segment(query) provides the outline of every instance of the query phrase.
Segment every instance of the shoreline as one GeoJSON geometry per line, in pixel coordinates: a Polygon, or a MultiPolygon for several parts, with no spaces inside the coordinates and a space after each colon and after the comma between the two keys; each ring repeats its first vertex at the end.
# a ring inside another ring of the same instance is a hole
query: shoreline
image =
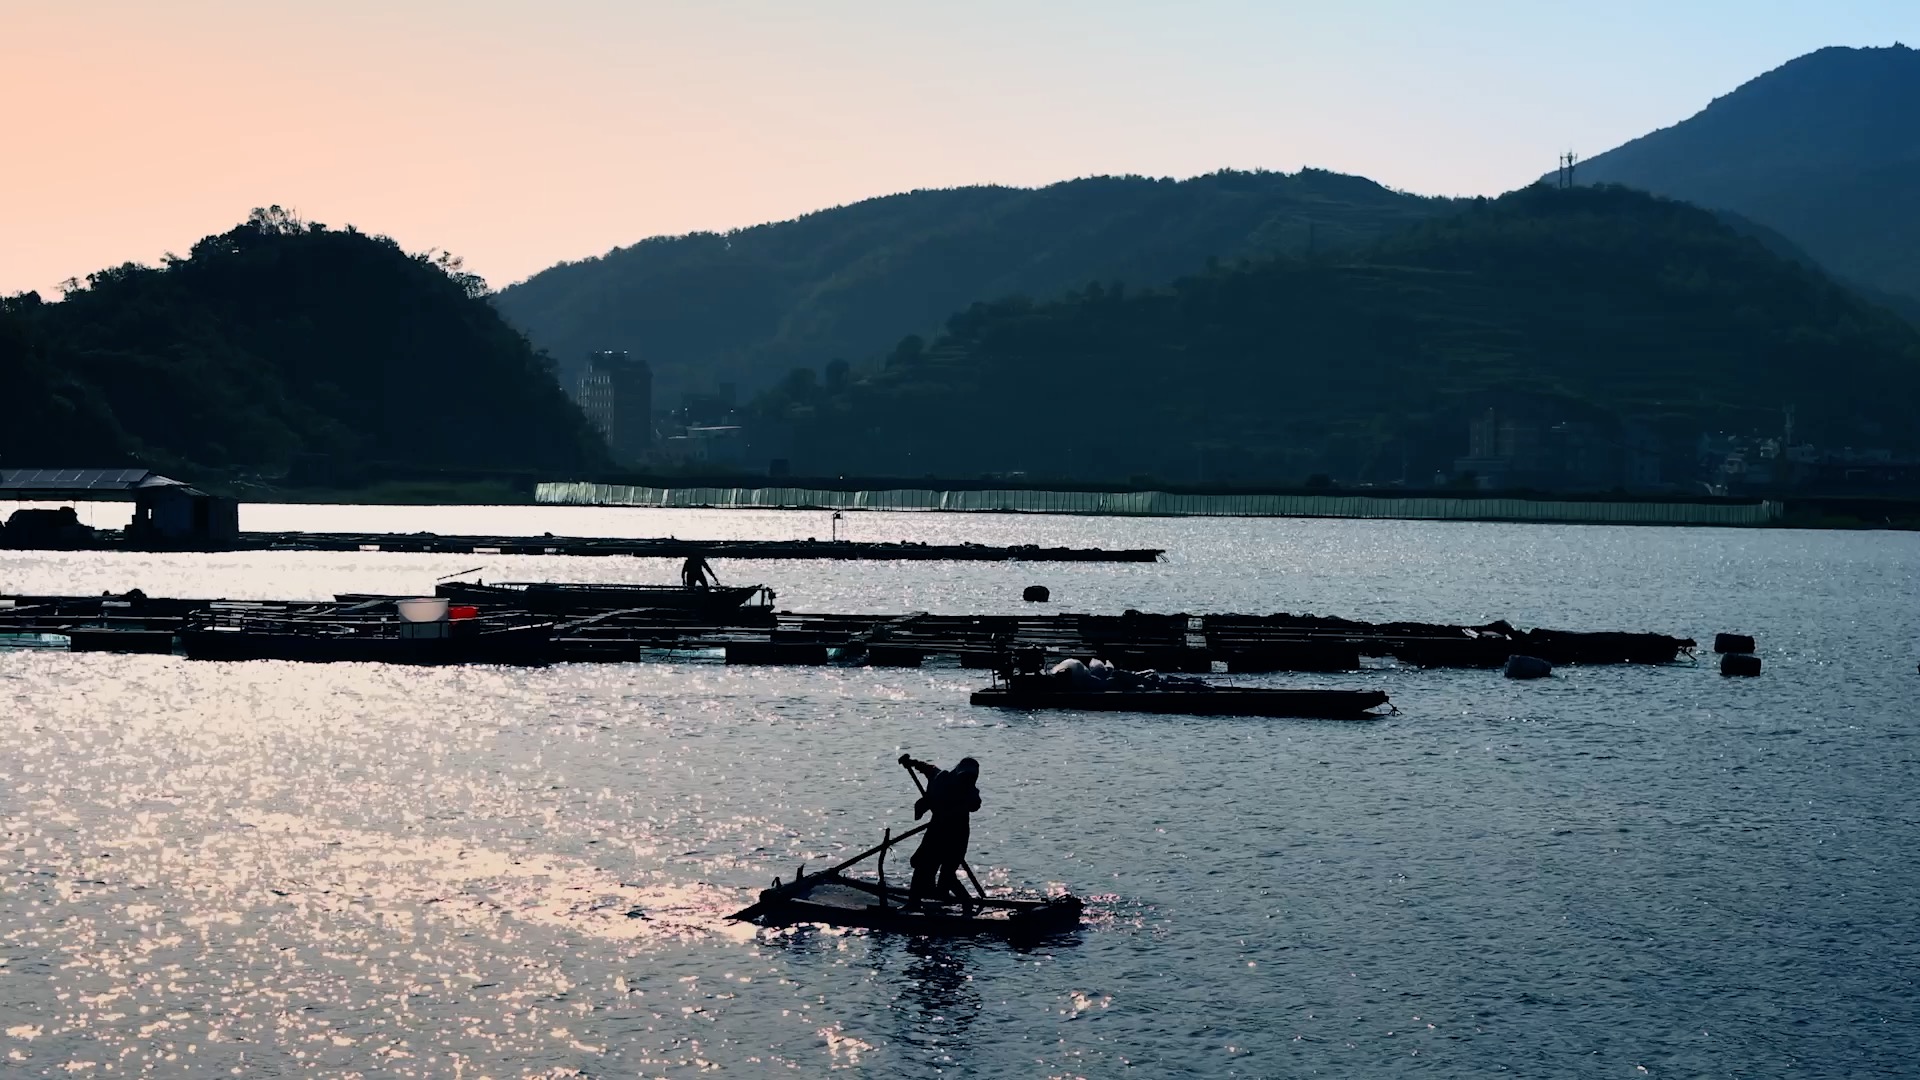
{"type": "MultiPolygon", "coordinates": [[[[1384,520],[1485,523],[1712,527],[1853,531],[1920,531],[1920,498],[1789,495],[1738,497],[1520,492],[1458,492],[1362,490],[1155,489],[1074,485],[1010,487],[891,481],[779,487],[738,478],[654,479],[652,485],[488,482],[388,482],[360,488],[276,488],[211,485],[246,504],[303,506],[516,507],[576,506],[593,508],[779,510],[802,512],[916,512],[1089,517],[1183,518],[1194,517],[1384,520]]],[[[87,505],[88,499],[21,502],[23,506],[87,505]]]]}

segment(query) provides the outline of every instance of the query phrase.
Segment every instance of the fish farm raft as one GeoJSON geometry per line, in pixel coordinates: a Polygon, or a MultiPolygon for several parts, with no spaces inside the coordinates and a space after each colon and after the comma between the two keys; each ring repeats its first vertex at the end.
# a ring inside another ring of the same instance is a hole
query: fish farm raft
{"type": "Polygon", "coordinates": [[[138,591],[116,596],[0,596],[0,640],[88,651],[182,653],[189,658],[389,661],[407,663],[545,663],[659,660],[798,665],[850,664],[914,668],[930,662],[984,669],[1095,655],[1123,667],[1174,673],[1338,672],[1362,669],[1364,658],[1389,658],[1402,665],[1439,668],[1499,668],[1517,654],[1561,664],[1662,664],[1693,655],[1694,640],[1661,634],[1518,629],[1503,621],[1476,626],[1402,622],[1370,623],[1314,615],[1162,614],[1035,614],[1031,615],[817,614],[774,610],[771,590],[753,588],[700,597],[698,589],[541,585],[479,587],[459,582],[439,586],[437,597],[343,595],[330,600],[244,601],[147,597],[138,591]]]}
{"type": "Polygon", "coordinates": [[[309,551],[521,555],[618,556],[645,558],[682,558],[697,556],[713,559],[968,561],[1152,563],[1164,554],[1164,549],[1114,549],[1047,547],[1035,545],[939,544],[834,540],[685,540],[674,538],[610,538],[598,537],[446,535],[429,533],[243,532],[223,541],[173,543],[134,542],[117,530],[89,530],[89,535],[51,542],[39,539],[14,541],[0,533],[0,548],[24,550],[309,551]]]}

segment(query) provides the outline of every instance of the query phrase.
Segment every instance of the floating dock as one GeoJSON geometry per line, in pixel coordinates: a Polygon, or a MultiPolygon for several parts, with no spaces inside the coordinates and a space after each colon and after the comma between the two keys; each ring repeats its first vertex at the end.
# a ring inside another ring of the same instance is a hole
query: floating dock
{"type": "MultiPolygon", "coordinates": [[[[430,533],[244,532],[233,542],[207,547],[171,547],[158,550],[215,551],[301,550],[314,551],[439,553],[444,554],[610,556],[679,559],[697,555],[709,559],[968,561],[1149,563],[1157,561],[1165,549],[1112,549],[1048,547],[1032,545],[938,544],[833,540],[684,540],[673,538],[621,538],[445,535],[430,533]]],[[[156,550],[127,544],[119,532],[103,531],[88,542],[73,545],[68,549],[101,550],[156,550]]]]}
{"type": "MultiPolygon", "coordinates": [[[[913,667],[932,661],[992,669],[1015,657],[1044,661],[1101,656],[1125,668],[1187,673],[1333,672],[1359,669],[1364,658],[1387,658],[1413,667],[1498,668],[1515,653],[1562,664],[1661,664],[1692,655],[1694,640],[1653,633],[1522,630],[1500,621],[1479,626],[1415,623],[1368,623],[1313,615],[1043,614],[1009,616],[721,612],[636,608],[547,617],[547,662],[621,662],[645,659],[704,659],[736,664],[862,664],[913,667]]],[[[152,598],[134,594],[118,597],[0,597],[0,635],[67,634],[76,650],[164,651],[165,638],[189,627],[220,623],[240,635],[251,622],[298,623],[322,634],[331,623],[363,622],[382,599],[359,596],[337,601],[237,601],[152,598]]],[[[508,609],[482,611],[487,619],[525,614],[508,609]]]]}

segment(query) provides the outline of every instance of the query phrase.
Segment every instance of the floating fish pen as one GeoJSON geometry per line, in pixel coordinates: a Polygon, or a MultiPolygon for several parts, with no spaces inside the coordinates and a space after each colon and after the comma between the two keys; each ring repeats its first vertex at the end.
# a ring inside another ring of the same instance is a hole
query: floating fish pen
{"type": "Polygon", "coordinates": [[[911,668],[933,661],[980,669],[1007,667],[1013,659],[1103,658],[1124,668],[1175,673],[1339,672],[1360,669],[1368,658],[1438,668],[1500,668],[1513,655],[1535,656],[1552,664],[1663,664],[1691,655],[1695,641],[1663,634],[1519,629],[1503,621],[1476,626],[1403,622],[1371,623],[1314,615],[1064,614],[1037,615],[831,614],[776,612],[766,603],[735,603],[735,593],[674,587],[526,586],[446,587],[429,604],[452,614],[427,626],[409,626],[401,607],[421,602],[398,597],[344,596],[333,602],[234,602],[136,597],[18,597],[0,601],[0,634],[74,634],[75,648],[158,652],[164,635],[175,635],[187,655],[295,659],[399,659],[406,662],[619,662],[646,659],[704,659],[743,665],[836,663],[911,668]]]}
{"type": "MultiPolygon", "coordinates": [[[[1034,545],[939,544],[834,540],[683,540],[675,538],[610,538],[543,536],[444,535],[432,533],[242,532],[236,538],[203,547],[168,546],[167,551],[256,551],[394,552],[487,555],[555,555],[684,559],[688,557],[748,559],[908,561],[994,561],[1072,563],[1146,563],[1158,561],[1165,549],[1116,549],[1045,547],[1034,545]]],[[[145,550],[121,533],[101,530],[81,547],[102,550],[145,550]]],[[[34,549],[31,545],[0,542],[0,548],[34,549]]]]}
{"type": "Polygon", "coordinates": [[[971,668],[1005,667],[1013,656],[1037,654],[1045,659],[1102,657],[1122,667],[1179,673],[1328,672],[1358,670],[1368,657],[1423,667],[1499,668],[1513,654],[1540,656],[1555,664],[1669,663],[1690,655],[1695,641],[1663,634],[1519,630],[1501,622],[1477,627],[1436,624],[1370,624],[1303,616],[1184,615],[1180,614],[963,616],[926,614],[882,615],[779,613],[767,627],[693,625],[662,612],[614,611],[558,624],[554,635],[556,660],[634,660],[661,653],[722,658],[730,664],[863,664],[880,667],[916,667],[934,658],[971,668]]]}
{"type": "Polygon", "coordinates": [[[353,604],[286,605],[218,602],[187,617],[177,632],[180,651],[193,660],[287,660],[317,662],[372,662],[422,664],[487,664],[538,665],[551,662],[553,622],[528,613],[510,611],[484,616],[472,609],[456,610],[442,600],[376,600],[353,604]],[[429,612],[420,616],[409,609],[410,604],[428,604],[429,612]]]}

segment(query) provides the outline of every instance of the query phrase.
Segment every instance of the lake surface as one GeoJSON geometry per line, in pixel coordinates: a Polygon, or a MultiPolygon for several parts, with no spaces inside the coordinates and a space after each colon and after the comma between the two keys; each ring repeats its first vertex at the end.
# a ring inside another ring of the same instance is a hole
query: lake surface
{"type": "MultiPolygon", "coordinates": [[[[1713,667],[1561,668],[1550,681],[1516,684],[1489,672],[1404,670],[1245,680],[1387,689],[1402,712],[1374,723],[982,713],[965,704],[975,675],[954,669],[736,669],[702,664],[562,665],[539,671],[190,662],[166,657],[0,650],[0,1072],[23,1076],[205,1073],[442,1076],[820,1075],[839,1069],[902,1077],[1306,1076],[1897,1077],[1920,1070],[1919,859],[1920,535],[1288,520],[1148,520],[850,513],[842,535],[874,539],[1167,547],[1157,566],[720,562],[726,580],[766,581],[792,610],[1011,612],[1024,584],[1048,584],[1058,610],[1295,612],[1711,635],[1725,629],[1758,636],[1765,675],[1725,681],[1713,667]],[[1092,900],[1086,929],[1036,949],[725,923],[768,880],[858,849],[910,821],[913,788],[894,760],[903,750],[940,762],[979,757],[983,798],[969,858],[989,884],[1066,888],[1092,900]]],[[[487,579],[670,581],[675,565],[656,560],[287,552],[228,555],[0,553],[0,591],[254,597],[429,591],[434,578],[484,564],[487,579]]],[[[827,514],[580,508],[248,507],[242,527],[785,538],[828,535],[827,514]]]]}

